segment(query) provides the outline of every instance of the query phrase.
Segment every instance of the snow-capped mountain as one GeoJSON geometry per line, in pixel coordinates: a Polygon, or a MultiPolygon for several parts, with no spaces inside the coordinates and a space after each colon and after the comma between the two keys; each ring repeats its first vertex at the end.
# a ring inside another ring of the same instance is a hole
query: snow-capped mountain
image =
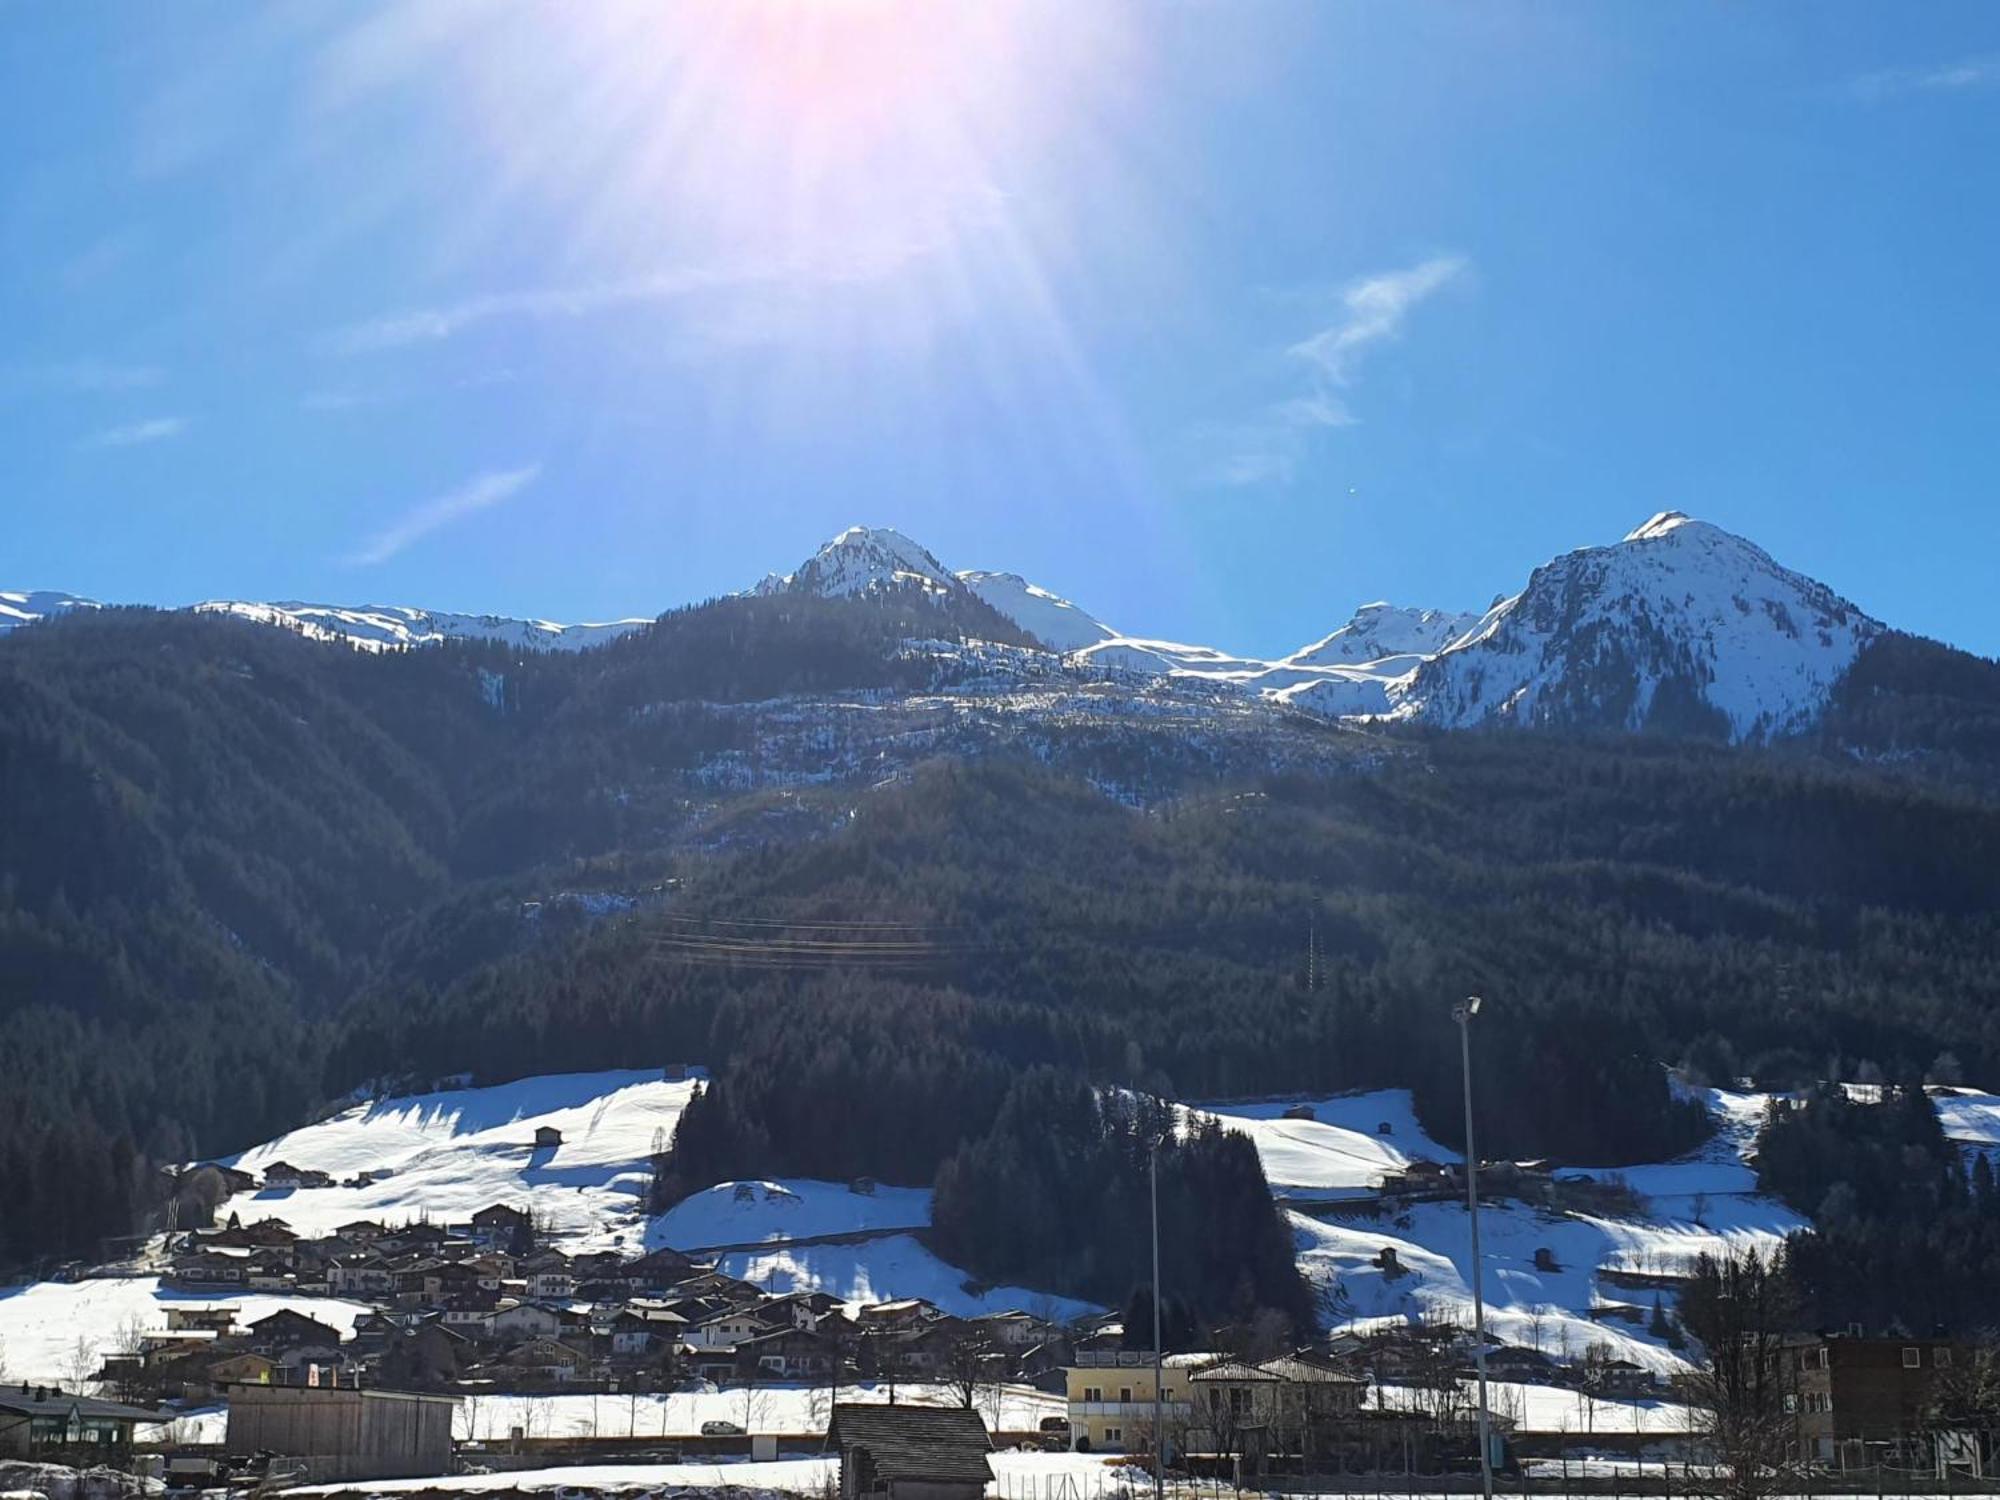
{"type": "Polygon", "coordinates": [[[1785,568],[1745,539],[1677,512],[1664,512],[1610,546],[1581,549],[1536,569],[1523,592],[1496,605],[1475,627],[1418,668],[1395,694],[1398,714],[1449,727],[1488,724],[1698,728],[1722,724],[1736,740],[1775,736],[1809,725],[1864,646],[1887,628],[1823,585],[1785,568]]]}
{"type": "MultiPolygon", "coordinates": [[[[312,639],[343,642],[359,650],[377,651],[430,645],[452,640],[498,641],[517,648],[576,650],[599,644],[652,623],[638,618],[600,623],[568,624],[491,615],[474,615],[387,605],[343,606],[290,601],[270,603],[217,600],[191,606],[192,612],[222,614],[289,629],[312,639]]],[[[0,592],[0,635],[25,625],[77,610],[95,610],[107,607],[101,602],[55,591],[0,592]]]]}
{"type": "Polygon", "coordinates": [[[751,592],[762,597],[790,592],[828,598],[852,598],[892,589],[917,588],[927,593],[949,595],[965,588],[927,549],[893,529],[855,526],[834,537],[791,574],[766,576],[751,592]]]}
{"type": "Polygon", "coordinates": [[[77,609],[94,610],[103,607],[99,602],[58,591],[0,591],[0,635],[20,626],[77,609]]]}
{"type": "MultiPolygon", "coordinates": [[[[748,593],[856,599],[915,590],[939,603],[966,604],[969,636],[999,616],[1063,659],[1046,670],[1104,678],[1176,679],[1203,691],[1226,687],[1329,718],[1409,720],[1456,728],[1495,724],[1677,729],[1757,740],[1809,727],[1864,647],[1888,629],[1821,584],[1783,567],[1751,542],[1677,512],[1666,511],[1614,544],[1575,550],[1536,569],[1524,589],[1478,615],[1377,603],[1362,605],[1343,626],[1285,656],[1261,659],[1206,646],[1120,633],[1076,604],[1012,572],[952,569],[919,543],[893,529],[852,526],[789,573],[770,575],[748,593]]],[[[499,641],[516,648],[580,649],[646,626],[638,619],[580,625],[395,607],[217,601],[195,606],[374,651],[458,640],[499,641]]],[[[100,605],[75,595],[0,592],[0,633],[41,618],[100,605]]]]}
{"type": "Polygon", "coordinates": [[[429,645],[452,640],[495,641],[517,648],[576,650],[599,644],[650,624],[651,620],[636,618],[600,623],[564,624],[549,621],[435,611],[407,606],[342,606],[293,602],[263,604],[234,601],[213,601],[193,606],[197,612],[222,613],[258,622],[286,626],[316,639],[341,640],[363,650],[384,650],[429,645]]]}

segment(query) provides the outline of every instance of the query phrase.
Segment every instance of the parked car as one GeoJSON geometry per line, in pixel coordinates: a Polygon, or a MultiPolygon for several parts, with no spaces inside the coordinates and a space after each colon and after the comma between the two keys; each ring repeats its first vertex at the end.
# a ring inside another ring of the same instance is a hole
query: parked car
{"type": "Polygon", "coordinates": [[[742,1436],[746,1434],[744,1428],[730,1421],[713,1419],[704,1422],[701,1427],[701,1435],[709,1437],[742,1436]]]}

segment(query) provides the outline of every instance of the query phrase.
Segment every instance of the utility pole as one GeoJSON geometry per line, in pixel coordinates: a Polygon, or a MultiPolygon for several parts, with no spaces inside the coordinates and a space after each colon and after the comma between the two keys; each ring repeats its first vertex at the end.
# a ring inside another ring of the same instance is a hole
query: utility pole
{"type": "Polygon", "coordinates": [[[1159,1261],[1158,1196],[1157,1174],[1158,1144],[1156,1141],[1149,1156],[1149,1176],[1151,1216],[1154,1405],[1153,1470],[1155,1500],[1164,1500],[1164,1454],[1165,1440],[1164,1421],[1161,1287],[1159,1261]]]}
{"type": "Polygon", "coordinates": [[[1470,1232],[1472,1282],[1475,1316],[1475,1360],[1477,1373],[1479,1457],[1483,1500],[1493,1500],[1493,1482],[1491,1462],[1482,1269],[1477,1188],[1477,1152],[1474,1129],[1471,1063],[1470,1021],[1481,1010],[1481,997],[1473,996],[1454,1007],[1453,1015],[1460,1028],[1465,1118],[1465,1163],[1470,1232]]]}

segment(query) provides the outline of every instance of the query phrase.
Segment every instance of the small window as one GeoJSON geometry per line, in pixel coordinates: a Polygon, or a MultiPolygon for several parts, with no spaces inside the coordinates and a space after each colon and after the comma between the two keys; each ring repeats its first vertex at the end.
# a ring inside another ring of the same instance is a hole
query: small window
{"type": "Polygon", "coordinates": [[[1088,1403],[1098,1403],[1103,1401],[1102,1388],[1096,1387],[1084,1387],[1083,1400],[1088,1403]]]}
{"type": "Polygon", "coordinates": [[[1818,1364],[1820,1368],[1825,1369],[1830,1367],[1830,1352],[1826,1347],[1822,1346],[1818,1351],[1818,1364]]]}
{"type": "Polygon", "coordinates": [[[1901,1352],[1901,1362],[1903,1367],[1907,1369],[1913,1369],[1922,1368],[1921,1348],[1913,1346],[1904,1346],[1901,1352]]]}
{"type": "Polygon", "coordinates": [[[1934,1351],[1934,1367],[1941,1369],[1950,1368],[1952,1364],[1952,1350],[1947,1346],[1939,1346],[1934,1351]]]}
{"type": "Polygon", "coordinates": [[[1793,1394],[1786,1394],[1784,1398],[1784,1408],[1787,1413],[1796,1413],[1798,1409],[1798,1397],[1793,1394]]]}
{"type": "Polygon", "coordinates": [[[1120,1388],[1119,1401],[1122,1403],[1129,1403],[1133,1400],[1131,1387],[1120,1388]]]}
{"type": "Polygon", "coordinates": [[[1117,1427],[1107,1427],[1104,1431],[1104,1438],[1107,1443],[1122,1443],[1122,1429],[1117,1427]]]}

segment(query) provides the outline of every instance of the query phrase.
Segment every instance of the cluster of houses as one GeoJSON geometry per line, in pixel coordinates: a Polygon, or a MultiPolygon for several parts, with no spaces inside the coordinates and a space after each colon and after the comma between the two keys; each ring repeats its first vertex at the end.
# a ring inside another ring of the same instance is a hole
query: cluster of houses
{"type": "Polygon", "coordinates": [[[136,1399],[206,1399],[234,1383],[359,1382],[418,1390],[666,1390],[694,1378],[723,1383],[857,1379],[1027,1379],[1060,1371],[1067,1352],[1066,1331],[1021,1311],[959,1319],[918,1298],[851,1307],[824,1292],[772,1293],[665,1247],[632,1258],[611,1250],[572,1254],[542,1240],[527,1212],[495,1203],[461,1224],[352,1222],[322,1237],[304,1238],[279,1217],[186,1233],[173,1243],[166,1281],[182,1291],[222,1294],[222,1299],[169,1307],[167,1326],[106,1360],[102,1383],[136,1399]],[[322,1295],[370,1306],[346,1337],[331,1323],[292,1309],[240,1325],[227,1296],[250,1292],[322,1295]]]}

